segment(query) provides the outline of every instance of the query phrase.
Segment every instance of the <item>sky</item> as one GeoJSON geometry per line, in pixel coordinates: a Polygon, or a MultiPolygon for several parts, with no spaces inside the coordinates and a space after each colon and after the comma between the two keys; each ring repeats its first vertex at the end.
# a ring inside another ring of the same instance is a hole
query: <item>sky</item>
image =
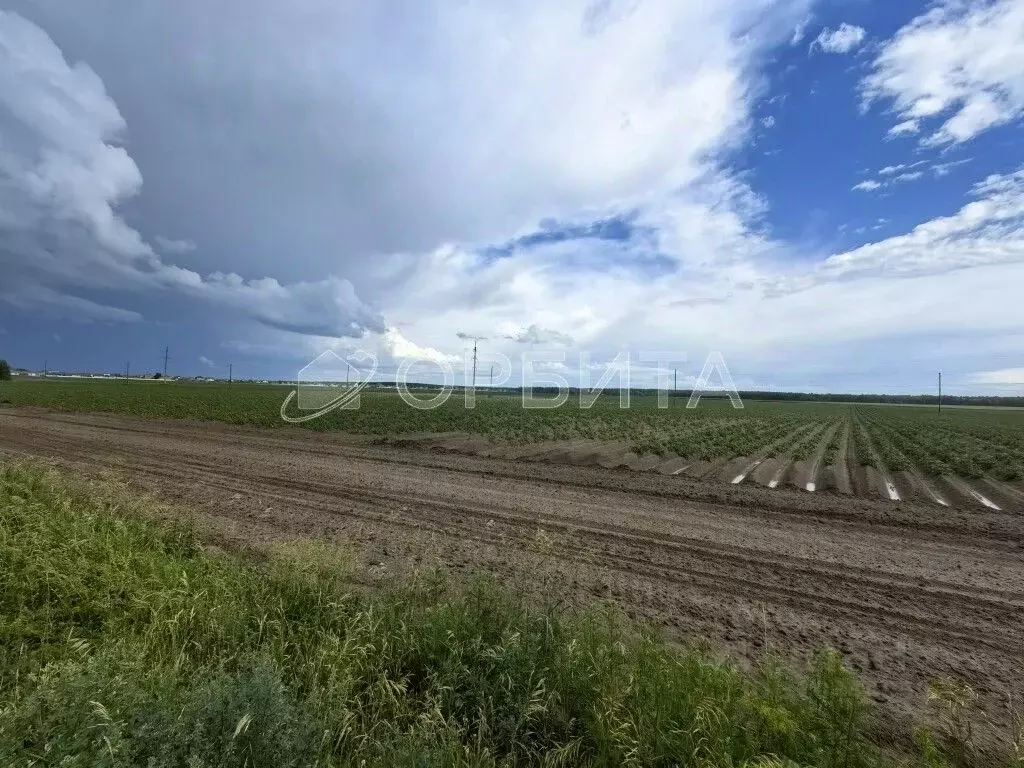
{"type": "MultiPolygon", "coordinates": [[[[0,356],[30,370],[157,371],[169,346],[171,374],[288,379],[325,352],[372,351],[384,377],[405,363],[429,382],[445,360],[459,371],[475,336],[484,372],[495,356],[545,355],[547,370],[578,384],[581,352],[590,371],[623,352],[670,355],[682,386],[693,381],[710,352],[720,352],[739,388],[847,392],[933,393],[940,370],[947,393],[1024,394],[1024,4],[1017,0],[829,0],[679,2],[675,0],[384,0],[373,4],[344,0],[134,0],[0,0],[0,356]]],[[[639,365],[632,383],[650,385],[654,367],[639,365]]]]}

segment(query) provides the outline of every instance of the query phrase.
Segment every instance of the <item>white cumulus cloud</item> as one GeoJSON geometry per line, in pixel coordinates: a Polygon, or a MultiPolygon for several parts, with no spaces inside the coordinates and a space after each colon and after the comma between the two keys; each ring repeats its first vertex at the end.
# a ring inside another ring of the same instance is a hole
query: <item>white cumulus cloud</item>
{"type": "Polygon", "coordinates": [[[883,274],[891,276],[904,276],[946,272],[973,267],[1024,262],[1024,168],[1012,173],[992,176],[973,186],[972,193],[976,199],[962,207],[957,213],[925,222],[907,233],[828,257],[814,273],[797,280],[796,284],[808,285],[823,280],[845,279],[858,274],[883,274]]]}
{"type": "Polygon", "coordinates": [[[887,136],[890,138],[915,134],[920,131],[920,125],[918,119],[909,119],[892,126],[887,132],[887,136]]]}
{"type": "Polygon", "coordinates": [[[859,26],[849,24],[844,22],[835,30],[825,27],[810,45],[811,51],[816,47],[827,53],[833,53],[840,54],[847,53],[860,45],[866,37],[866,30],[859,26]]]}
{"type": "Polygon", "coordinates": [[[383,341],[384,347],[391,358],[399,360],[407,358],[437,362],[447,362],[452,363],[457,362],[461,359],[458,355],[444,353],[432,347],[419,345],[409,340],[397,328],[388,328],[383,335],[383,341]]]}
{"type": "Polygon", "coordinates": [[[920,132],[923,122],[940,123],[922,139],[925,145],[949,145],[967,141],[989,128],[1019,118],[1024,112],[1024,4],[1017,0],[999,0],[971,3],[954,0],[944,0],[910,22],[881,47],[873,63],[872,72],[860,83],[865,106],[877,101],[888,101],[900,121],[888,132],[893,136],[920,132]]]}

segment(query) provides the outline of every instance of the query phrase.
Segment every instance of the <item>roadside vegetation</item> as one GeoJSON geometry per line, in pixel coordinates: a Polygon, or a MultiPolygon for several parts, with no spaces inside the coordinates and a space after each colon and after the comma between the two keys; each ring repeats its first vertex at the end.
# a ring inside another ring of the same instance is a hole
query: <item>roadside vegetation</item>
{"type": "Polygon", "coordinates": [[[751,671],[666,643],[610,614],[569,615],[482,578],[454,586],[435,573],[373,592],[353,587],[343,554],[326,544],[296,543],[253,557],[221,552],[157,504],[112,481],[73,480],[44,464],[0,463],[0,764],[7,766],[225,766],[472,765],[674,765],[766,767],[952,766],[936,745],[953,731],[918,733],[918,754],[896,759],[872,744],[878,716],[838,656],[825,650],[798,675],[769,659],[751,671]]]}

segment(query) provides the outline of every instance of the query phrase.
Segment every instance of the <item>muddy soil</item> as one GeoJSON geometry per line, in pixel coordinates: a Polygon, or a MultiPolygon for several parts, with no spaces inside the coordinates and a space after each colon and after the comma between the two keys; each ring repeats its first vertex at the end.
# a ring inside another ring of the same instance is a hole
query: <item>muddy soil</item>
{"type": "Polygon", "coordinates": [[[701,638],[719,651],[754,659],[766,649],[797,659],[826,645],[838,648],[861,675],[894,724],[893,734],[906,735],[909,718],[922,716],[929,681],[943,676],[964,680],[978,692],[984,713],[978,725],[981,742],[990,746],[1010,731],[1007,694],[1024,694],[1024,514],[980,505],[940,507],[923,501],[888,502],[878,478],[852,478],[857,487],[874,480],[875,499],[762,486],[778,466],[771,459],[756,467],[752,484],[696,480],[678,459],[669,471],[640,472],[608,459],[613,469],[576,462],[594,457],[594,445],[565,446],[551,462],[466,455],[456,437],[445,452],[343,435],[170,421],[142,421],[111,414],[69,414],[0,407],[0,455],[43,455],[89,474],[113,470],[142,487],[197,510],[230,544],[256,547],[294,537],[325,537],[351,545],[372,578],[386,578],[422,566],[439,565],[455,572],[485,569],[509,580],[544,573],[569,605],[610,601],[637,619],[651,622],[677,640],[701,638]]]}

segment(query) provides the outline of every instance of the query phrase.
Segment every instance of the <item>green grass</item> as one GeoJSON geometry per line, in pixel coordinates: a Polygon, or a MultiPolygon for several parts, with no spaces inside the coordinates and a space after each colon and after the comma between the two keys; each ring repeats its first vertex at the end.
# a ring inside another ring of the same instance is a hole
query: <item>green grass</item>
{"type": "MultiPolygon", "coordinates": [[[[326,544],[299,543],[275,549],[259,562],[224,553],[209,554],[191,527],[163,522],[170,514],[118,484],[72,480],[47,466],[0,463],[0,766],[221,766],[632,765],[856,767],[894,765],[869,743],[871,712],[855,679],[835,654],[823,652],[799,675],[768,661],[751,671],[661,641],[609,614],[565,615],[483,578],[456,587],[435,575],[373,592],[351,589],[344,557],[326,544]]],[[[938,754],[923,753],[903,765],[946,765],[938,754]]]]}
{"type": "MultiPolygon", "coordinates": [[[[923,471],[932,473],[952,467],[968,478],[984,474],[1010,481],[1024,478],[1024,409],[946,408],[940,415],[933,407],[915,406],[898,407],[837,403],[747,401],[743,410],[734,410],[727,399],[704,398],[697,409],[685,409],[686,398],[670,398],[670,409],[659,410],[654,396],[634,396],[629,410],[620,410],[617,396],[601,396],[590,409],[583,409],[574,397],[562,408],[549,410],[523,409],[518,396],[478,394],[475,409],[464,409],[462,396],[455,392],[444,406],[431,410],[410,409],[394,392],[364,392],[359,410],[336,410],[301,426],[309,429],[384,436],[423,432],[459,432],[481,435],[502,443],[526,443],[550,440],[590,439],[625,442],[638,453],[676,454],[687,458],[708,460],[753,455],[798,427],[824,426],[857,415],[870,430],[883,453],[891,440],[903,445],[927,446],[927,451],[914,450],[923,471]]],[[[72,379],[19,379],[0,383],[0,403],[41,406],[74,411],[113,411],[137,416],[204,420],[269,427],[287,427],[279,412],[290,387],[250,384],[72,379]]],[[[903,469],[903,458],[890,451],[882,459],[892,459],[903,469]]],[[[802,450],[812,452],[817,443],[808,443],[802,450]]],[[[290,414],[301,415],[292,402],[290,414]]]]}

